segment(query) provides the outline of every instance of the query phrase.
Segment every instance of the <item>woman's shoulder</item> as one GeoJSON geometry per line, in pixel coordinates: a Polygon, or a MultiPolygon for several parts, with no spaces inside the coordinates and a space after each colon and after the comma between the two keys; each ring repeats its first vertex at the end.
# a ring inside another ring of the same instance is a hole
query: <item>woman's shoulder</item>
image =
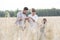
{"type": "Polygon", "coordinates": [[[38,15],[34,15],[37,17],[38,17],[38,15]]]}

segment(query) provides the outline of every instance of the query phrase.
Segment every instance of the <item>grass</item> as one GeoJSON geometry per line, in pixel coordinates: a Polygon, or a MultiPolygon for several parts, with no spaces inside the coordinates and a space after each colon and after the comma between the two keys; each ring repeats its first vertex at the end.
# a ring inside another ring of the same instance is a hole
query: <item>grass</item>
{"type": "MultiPolygon", "coordinates": [[[[17,25],[15,25],[16,18],[14,16],[13,18],[9,17],[10,18],[0,18],[0,40],[17,40],[18,39],[18,35],[17,37],[19,28],[17,25]]],[[[46,35],[46,40],[60,40],[60,17],[58,16],[59,17],[55,16],[57,17],[39,17],[38,22],[40,25],[43,18],[46,18],[47,20],[47,24],[45,29],[46,35]]],[[[27,26],[28,26],[28,25],[27,24],[27,26]]]]}

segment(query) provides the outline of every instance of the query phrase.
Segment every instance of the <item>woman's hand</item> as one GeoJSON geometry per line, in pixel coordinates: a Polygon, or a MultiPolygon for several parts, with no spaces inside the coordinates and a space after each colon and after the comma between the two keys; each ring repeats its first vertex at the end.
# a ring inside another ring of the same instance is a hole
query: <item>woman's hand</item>
{"type": "Polygon", "coordinates": [[[28,20],[30,18],[26,17],[25,20],[28,20]]]}
{"type": "Polygon", "coordinates": [[[30,17],[28,18],[32,19],[33,23],[34,22],[36,21],[32,18],[30,17]]]}

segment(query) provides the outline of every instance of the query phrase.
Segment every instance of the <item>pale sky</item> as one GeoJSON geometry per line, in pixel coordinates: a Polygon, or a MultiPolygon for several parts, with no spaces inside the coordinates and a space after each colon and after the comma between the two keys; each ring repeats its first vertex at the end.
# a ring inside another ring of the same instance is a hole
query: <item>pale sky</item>
{"type": "Polygon", "coordinates": [[[21,10],[26,6],[27,7],[30,9],[32,8],[39,9],[47,9],[48,7],[48,9],[52,8],[56,8],[60,9],[60,0],[0,0],[0,10],[16,10],[17,8],[21,10]]]}

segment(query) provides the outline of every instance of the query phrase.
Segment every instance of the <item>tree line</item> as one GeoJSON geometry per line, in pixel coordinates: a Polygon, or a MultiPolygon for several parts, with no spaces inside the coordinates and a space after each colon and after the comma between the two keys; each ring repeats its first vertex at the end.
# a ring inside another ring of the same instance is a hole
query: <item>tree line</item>
{"type": "MultiPolygon", "coordinates": [[[[53,8],[51,9],[36,9],[36,12],[38,16],[60,16],[60,9],[53,8]]],[[[6,11],[0,11],[0,17],[16,17],[18,12],[22,10],[18,10],[18,9],[14,11],[4,10],[6,11]]],[[[30,12],[29,10],[27,15],[31,13],[30,12]]]]}

